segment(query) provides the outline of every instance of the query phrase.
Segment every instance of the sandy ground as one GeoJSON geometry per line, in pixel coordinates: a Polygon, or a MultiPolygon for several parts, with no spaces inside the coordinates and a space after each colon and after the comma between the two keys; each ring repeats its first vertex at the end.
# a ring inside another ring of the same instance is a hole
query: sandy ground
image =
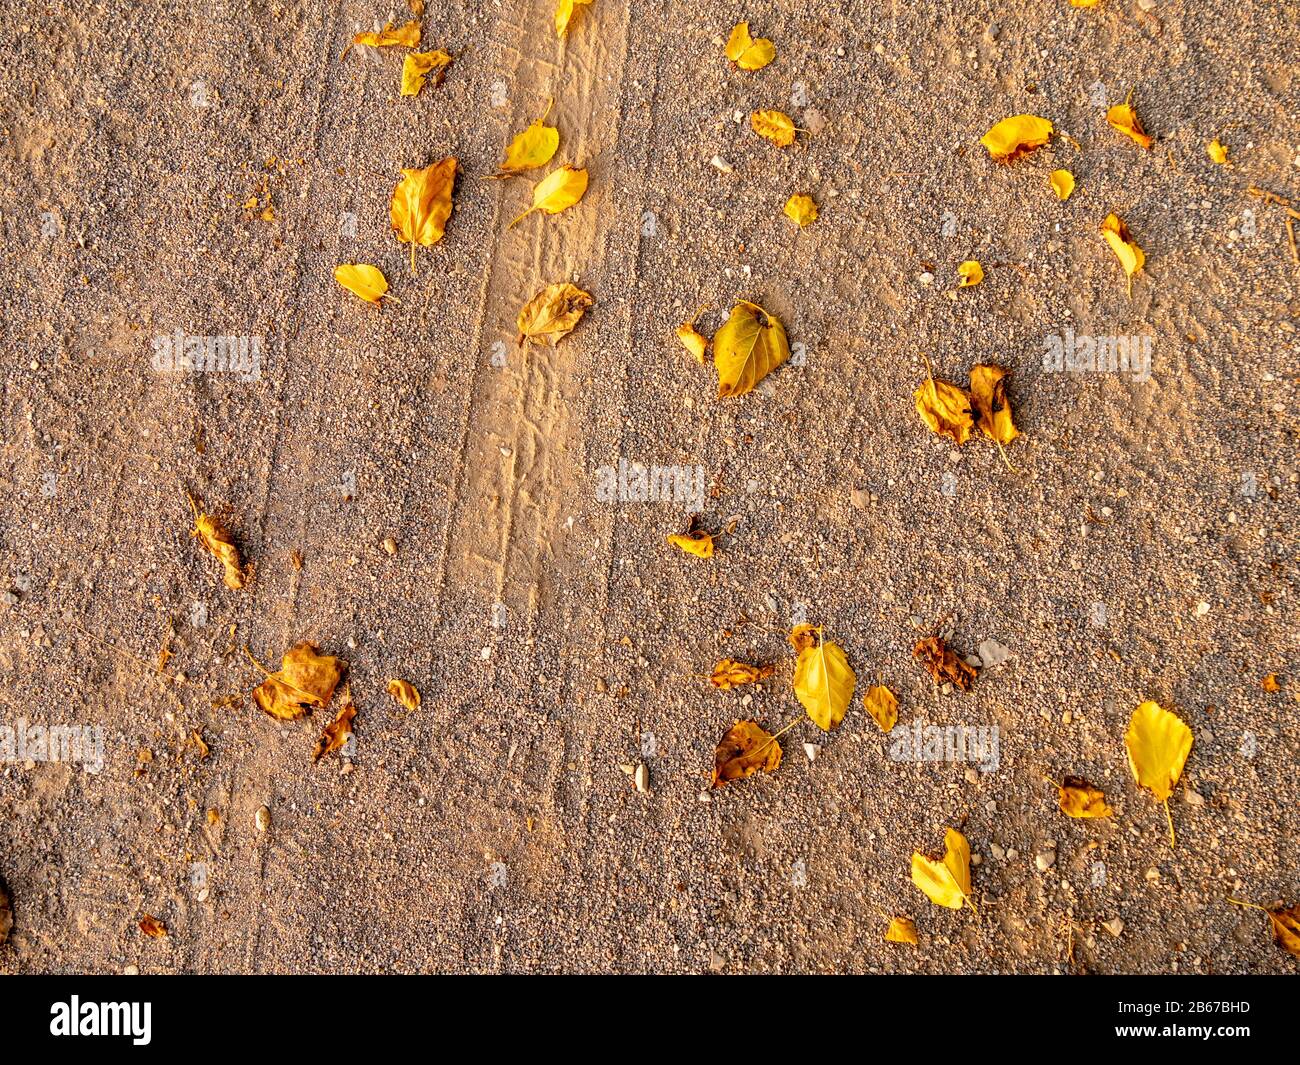
{"type": "Polygon", "coordinates": [[[360,3],[28,5],[4,0],[0,206],[5,243],[0,722],[94,725],[105,735],[104,769],[19,760],[0,767],[0,870],[17,920],[0,971],[1290,972],[1296,962],[1270,943],[1263,918],[1224,899],[1299,902],[1296,333],[1300,288],[1280,209],[1247,197],[1249,183],[1300,198],[1299,14],[1293,4],[1114,0],[1081,12],[1058,0],[849,3],[597,2],[580,10],[567,49],[553,38],[550,0],[430,4],[423,40],[457,55],[441,88],[399,98],[400,51],[340,53],[353,33],[407,13],[360,3]],[[999,727],[999,766],[896,761],[859,700],[835,734],[796,725],[779,772],[701,797],[716,740],[737,715],[780,727],[797,716],[785,632],[800,609],[846,647],[863,685],[881,675],[900,696],[900,723],[999,727]],[[245,643],[265,662],[303,638],[347,659],[359,714],[352,772],[309,757],[323,714],[281,726],[252,707],[245,643]],[[714,376],[679,350],[671,330],[703,304],[709,334],[738,297],[777,312],[806,355],[745,398],[719,403],[714,376]],[[925,356],[956,381],[978,360],[1008,364],[1019,427],[1009,470],[986,440],[956,450],[924,430],[911,406],[925,356]],[[528,202],[528,181],[480,181],[553,95],[563,161],[590,166],[591,190],[574,210],[505,227],[528,202]],[[619,461],[704,468],[707,523],[738,522],[710,563],[667,548],[691,506],[598,500],[599,469],[619,461]],[[1197,741],[1170,809],[1180,837],[1171,851],[1162,809],[1130,781],[1121,737],[1133,706],[1149,697],[1179,710],[1197,741]],[[413,279],[386,215],[399,169],[459,157],[455,214],[413,279]],[[152,338],[175,333],[264,337],[261,379],[154,372],[152,338]],[[979,916],[932,907],[907,880],[911,851],[940,849],[945,825],[961,825],[973,845],[979,916]],[[1046,336],[1150,335],[1152,375],[1044,371],[1046,336]],[[542,285],[570,278],[597,303],[558,349],[514,347],[515,312],[542,285]],[[908,652],[935,625],[966,655],[992,637],[1012,651],[966,695],[937,693],[908,652]],[[992,165],[977,139],[996,119],[1025,110],[1047,115],[1072,136],[1006,169],[992,165]],[[225,516],[256,577],[233,593],[189,538],[189,491],[225,516]],[[1085,775],[1106,789],[1118,816],[1102,823],[1065,820],[1043,776],[1085,775]],[[714,41],[742,16],[778,46],[777,62],[755,75],[733,70],[714,41]],[[401,302],[373,309],[337,287],[331,269],[351,260],[382,266],[401,302]],[[1096,226],[1114,209],[1149,255],[1131,295],[1096,226]],[[717,694],[700,677],[722,655],[779,665],[763,688],[717,694]],[[779,107],[816,132],[782,153],[736,119],[779,107]],[[1143,153],[1102,120],[1131,87],[1156,147],[1143,153]],[[823,216],[801,234],[779,212],[791,192],[811,192],[823,216]],[[919,949],[882,943],[886,914],[916,919],[919,949]],[[388,677],[409,678],[425,695],[413,714],[384,694],[388,677]],[[1081,189],[1059,205],[1045,185],[1054,166],[1073,169],[1081,189]],[[975,256],[989,273],[980,288],[954,292],[956,264],[975,256]],[[652,790],[640,794],[620,766],[645,760],[652,790]],[[1214,166],[1202,146],[1217,134],[1236,165],[1214,166]],[[171,929],[155,941],[136,928],[147,912],[171,929]],[[172,628],[170,678],[153,665],[172,628]],[[185,738],[196,728],[212,749],[204,762],[185,738]]]}

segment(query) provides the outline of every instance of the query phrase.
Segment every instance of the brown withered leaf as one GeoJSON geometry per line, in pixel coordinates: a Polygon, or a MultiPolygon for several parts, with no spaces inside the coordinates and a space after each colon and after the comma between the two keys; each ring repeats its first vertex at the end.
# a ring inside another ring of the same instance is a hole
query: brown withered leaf
{"type": "Polygon", "coordinates": [[[224,568],[223,583],[232,590],[244,589],[247,575],[243,567],[241,558],[227,531],[218,519],[201,511],[191,496],[189,500],[194,516],[194,527],[191,533],[192,537],[199,540],[201,546],[220,561],[224,568]]]}
{"type": "Polygon", "coordinates": [[[739,721],[726,732],[718,744],[715,754],[715,766],[712,783],[713,788],[722,787],[726,782],[751,776],[759,771],[772,772],[779,766],[782,756],[782,750],[775,737],[753,720],[739,721]]]}
{"type": "Polygon", "coordinates": [[[710,677],[710,684],[720,690],[730,690],[741,685],[755,683],[771,676],[774,671],[774,665],[756,666],[745,664],[730,658],[724,658],[716,664],[710,677]]]}
{"type": "Polygon", "coordinates": [[[249,658],[265,676],[265,680],[252,693],[255,701],[265,712],[280,720],[295,720],[306,712],[309,707],[323,707],[327,705],[347,665],[346,661],[327,655],[319,655],[315,644],[305,641],[298,644],[282,656],[281,670],[273,674],[266,670],[248,653],[249,658]]]}
{"type": "Polygon", "coordinates": [[[160,920],[146,913],[139,922],[139,927],[142,932],[149,937],[159,939],[167,937],[168,933],[167,926],[160,920]]]}
{"type": "Polygon", "coordinates": [[[324,729],[318,740],[312,756],[313,762],[317,762],[325,755],[337,752],[343,748],[353,734],[352,722],[357,712],[350,698],[350,693],[345,692],[343,699],[344,704],[336,717],[324,729]]]}
{"type": "Polygon", "coordinates": [[[550,338],[554,344],[574,330],[586,311],[594,302],[591,294],[568,282],[548,285],[536,294],[520,311],[517,320],[519,332],[518,343],[523,344],[526,339],[550,338]]]}
{"type": "Polygon", "coordinates": [[[961,691],[968,691],[977,674],[977,670],[968,664],[945,645],[944,641],[938,636],[932,636],[919,641],[913,649],[913,655],[929,673],[936,684],[950,682],[961,691]]]}
{"type": "Polygon", "coordinates": [[[3,880],[0,880],[0,947],[4,947],[13,926],[12,903],[3,880]]]}

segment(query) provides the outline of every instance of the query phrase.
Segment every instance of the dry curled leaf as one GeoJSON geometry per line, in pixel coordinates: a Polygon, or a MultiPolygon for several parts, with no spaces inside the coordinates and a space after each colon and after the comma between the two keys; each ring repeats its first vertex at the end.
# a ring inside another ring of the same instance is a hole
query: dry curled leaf
{"type": "Polygon", "coordinates": [[[452,212],[452,198],[457,166],[456,157],[448,157],[423,169],[402,169],[402,179],[395,187],[391,203],[391,224],[401,242],[410,244],[411,270],[415,272],[415,245],[430,247],[444,236],[446,224],[452,212]]]}
{"type": "Polygon", "coordinates": [[[317,646],[304,640],[283,655],[280,671],[273,673],[269,672],[248,655],[266,679],[252,692],[255,702],[266,712],[279,720],[296,720],[310,707],[323,707],[328,703],[347,665],[343,660],[331,656],[318,654],[317,646]]]}
{"type": "Polygon", "coordinates": [[[565,282],[550,285],[538,292],[521,310],[517,318],[518,340],[521,344],[527,339],[549,338],[554,344],[571,333],[593,302],[592,296],[571,283],[565,282]]]}
{"type": "Polygon", "coordinates": [[[985,435],[1004,446],[1009,444],[1020,434],[1014,424],[1009,400],[1006,393],[1008,371],[1001,367],[989,364],[979,364],[972,368],[970,376],[970,397],[973,408],[977,414],[979,427],[985,435]]]}
{"type": "Polygon", "coordinates": [[[431,73],[435,73],[435,84],[440,84],[446,69],[452,61],[452,56],[440,50],[432,50],[427,52],[410,52],[405,56],[402,70],[400,94],[404,96],[416,96],[424,86],[427,78],[431,73]]]}
{"type": "Polygon", "coordinates": [[[936,905],[958,910],[965,904],[971,904],[970,853],[968,841],[958,830],[948,828],[945,837],[945,853],[942,859],[932,859],[918,852],[912,854],[911,881],[936,905]]]}
{"type": "Polygon", "coordinates": [[[0,948],[5,945],[13,926],[12,903],[4,882],[0,879],[0,948]]]}
{"type": "Polygon", "coordinates": [[[917,931],[914,922],[909,918],[903,917],[892,918],[885,934],[885,941],[914,945],[918,943],[917,931]]]}
{"type": "Polygon", "coordinates": [[[220,561],[224,569],[223,584],[233,590],[241,590],[246,584],[246,575],[239,553],[223,525],[215,518],[200,511],[192,496],[190,502],[194,516],[194,527],[190,535],[199,540],[202,547],[220,561]]]}
{"type": "Polygon", "coordinates": [[[741,69],[748,71],[756,71],[766,66],[774,60],[776,53],[773,42],[765,38],[756,39],[751,36],[748,21],[742,21],[734,27],[724,48],[725,55],[741,69]]]}
{"type": "Polygon", "coordinates": [[[705,362],[708,340],[695,329],[694,323],[700,312],[697,312],[696,316],[689,321],[677,327],[675,334],[684,347],[701,365],[705,362]]]}
{"type": "Polygon", "coordinates": [[[577,5],[590,5],[593,0],[558,0],[554,21],[557,37],[561,39],[566,38],[577,5]]]}
{"type": "Polygon", "coordinates": [[[975,260],[968,260],[961,263],[957,268],[959,288],[972,287],[981,283],[984,278],[984,272],[980,263],[975,260]]]}
{"type": "Polygon", "coordinates": [[[867,711],[885,733],[889,733],[896,723],[898,702],[897,697],[886,685],[876,685],[869,688],[864,698],[864,706],[867,711]]]}
{"type": "Polygon", "coordinates": [[[1228,151],[1216,137],[1206,145],[1206,152],[1213,162],[1220,165],[1225,165],[1228,161],[1228,151]]]}
{"type": "Polygon", "coordinates": [[[963,692],[968,691],[978,672],[946,646],[942,638],[934,635],[919,641],[913,649],[913,657],[918,660],[938,685],[948,681],[963,692]]]}
{"type": "Polygon", "coordinates": [[[1047,143],[1053,131],[1053,124],[1048,120],[1029,113],[1009,117],[998,122],[981,138],[980,143],[985,146],[994,161],[1007,163],[1047,143]]]}
{"type": "Polygon", "coordinates": [[[937,435],[948,437],[960,445],[966,442],[974,426],[971,397],[964,389],[945,381],[937,379],[931,373],[914,394],[915,407],[923,422],[937,435]]]}
{"type": "Polygon", "coordinates": [[[138,926],[143,933],[149,937],[158,939],[165,938],[168,934],[168,929],[164,922],[146,913],[140,921],[138,926]]]}
{"type": "Polygon", "coordinates": [[[1145,260],[1144,252],[1134,241],[1125,223],[1115,214],[1111,212],[1101,224],[1100,231],[1124,270],[1128,279],[1130,294],[1133,275],[1143,268],[1145,260]]]}
{"type": "Polygon", "coordinates": [[[418,710],[421,704],[421,695],[414,685],[405,680],[393,678],[389,680],[386,687],[387,693],[406,709],[413,711],[418,710]]]}
{"type": "Polygon", "coordinates": [[[666,538],[668,543],[678,548],[685,553],[704,559],[712,558],[714,553],[714,536],[708,532],[703,530],[693,530],[683,534],[672,534],[666,538]]]}
{"type": "Polygon", "coordinates": [[[796,696],[812,721],[825,731],[830,731],[840,724],[851,702],[856,682],[856,675],[848,663],[844,649],[837,643],[823,639],[821,629],[808,626],[799,626],[790,633],[789,640],[798,650],[793,686],[796,696]]]}
{"type": "Polygon", "coordinates": [[[736,723],[723,736],[716,748],[712,787],[719,788],[729,781],[746,778],[760,771],[772,772],[779,766],[782,756],[782,750],[775,737],[753,720],[743,720],[736,723]]]}
{"type": "Polygon", "coordinates": [[[780,147],[790,146],[795,140],[796,128],[791,118],[784,113],[776,110],[760,110],[752,113],[750,117],[751,128],[761,137],[780,147]]]}
{"type": "Polygon", "coordinates": [[[364,264],[341,264],[335,268],[334,277],[339,284],[365,301],[379,305],[389,286],[382,272],[375,266],[364,264]]]}
{"type": "Polygon", "coordinates": [[[542,166],[549,162],[558,148],[560,139],[557,127],[545,125],[545,114],[514,137],[507,148],[505,157],[495,177],[505,177],[542,166]]]}
{"type": "Polygon", "coordinates": [[[1132,92],[1125,103],[1113,106],[1107,111],[1106,120],[1113,128],[1127,136],[1142,147],[1148,149],[1152,146],[1153,140],[1144,130],[1135,110],[1131,105],[1132,92]]]}
{"type": "Polygon", "coordinates": [[[547,214],[554,215],[576,204],[585,193],[588,183],[588,170],[565,164],[545,178],[534,187],[532,206],[516,217],[507,228],[511,228],[534,211],[541,211],[547,214]]]}
{"type": "Polygon", "coordinates": [[[325,755],[334,753],[343,749],[353,734],[352,722],[357,712],[350,699],[345,697],[344,704],[333,721],[326,725],[316,744],[312,757],[313,762],[318,762],[325,755]]]}
{"type": "Polygon", "coordinates": [[[1058,169],[1051,172],[1049,176],[1049,182],[1053,191],[1060,201],[1066,201],[1075,189],[1076,181],[1070,170],[1058,169]]]}
{"type": "Polygon", "coordinates": [[[728,320],[714,336],[714,361],[719,381],[719,397],[737,396],[749,392],[766,376],[790,358],[790,352],[785,331],[780,321],[757,305],[742,300],[733,309],[728,320]]]}
{"type": "Polygon", "coordinates": [[[1072,818],[1085,819],[1109,817],[1113,815],[1113,811],[1106,802],[1102,791],[1093,787],[1084,779],[1073,776],[1066,776],[1062,784],[1058,786],[1058,801],[1061,811],[1072,818]]]}
{"type": "Polygon", "coordinates": [[[794,194],[787,201],[783,209],[785,215],[793,221],[802,229],[818,219],[818,209],[816,204],[810,196],[803,194],[794,194]]]}
{"type": "Polygon", "coordinates": [[[1275,943],[1295,957],[1300,958],[1300,905],[1289,907],[1282,906],[1267,907],[1254,903],[1229,897],[1228,902],[1247,908],[1264,912],[1268,918],[1275,943]]]}
{"type": "Polygon", "coordinates": [[[730,690],[741,685],[756,683],[771,676],[775,670],[773,665],[757,666],[750,665],[725,657],[716,664],[710,677],[710,685],[721,690],[730,690]]]}
{"type": "Polygon", "coordinates": [[[421,33],[419,22],[413,20],[396,29],[392,23],[387,23],[382,31],[357,33],[344,51],[343,56],[354,46],[382,47],[400,46],[414,49],[420,43],[421,33]]]}

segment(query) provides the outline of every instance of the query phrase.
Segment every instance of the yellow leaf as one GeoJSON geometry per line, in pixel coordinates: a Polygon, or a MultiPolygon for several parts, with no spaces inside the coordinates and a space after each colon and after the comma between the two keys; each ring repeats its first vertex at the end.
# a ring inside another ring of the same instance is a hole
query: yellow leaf
{"type": "Polygon", "coordinates": [[[1145,256],[1142,250],[1133,240],[1125,223],[1111,212],[1100,226],[1100,231],[1115,255],[1119,260],[1128,278],[1130,294],[1132,278],[1135,273],[1143,268],[1145,256]]]}
{"type": "Polygon", "coordinates": [[[550,161],[558,148],[560,138],[557,127],[544,125],[544,115],[514,137],[507,149],[505,157],[496,176],[502,177],[543,166],[550,161]]]}
{"type": "Polygon", "coordinates": [[[1061,811],[1072,818],[1083,819],[1111,817],[1113,812],[1105,800],[1104,794],[1101,790],[1094,788],[1080,777],[1066,776],[1063,783],[1058,788],[1058,800],[1061,811]]]}
{"type": "Polygon", "coordinates": [[[1153,142],[1153,138],[1146,134],[1135,111],[1128,101],[1111,107],[1108,111],[1106,117],[1109,124],[1118,131],[1129,137],[1143,148],[1149,149],[1153,142]]]}
{"type": "Polygon", "coordinates": [[[979,262],[975,260],[967,260],[958,265],[957,272],[959,277],[958,288],[972,287],[981,283],[984,277],[984,273],[979,262]]]}
{"type": "Polygon", "coordinates": [[[753,112],[750,117],[751,126],[755,133],[780,147],[790,146],[795,138],[796,128],[789,116],[782,112],[774,110],[762,110],[753,112]]]}
{"type": "Polygon", "coordinates": [[[586,169],[575,168],[568,163],[550,174],[534,187],[532,206],[513,220],[508,228],[512,227],[532,212],[540,210],[548,214],[554,215],[576,204],[582,197],[588,185],[588,173],[586,169]]]}
{"type": "Polygon", "coordinates": [[[776,739],[753,720],[739,721],[724,734],[715,751],[715,767],[712,780],[712,788],[719,788],[729,781],[746,778],[760,771],[772,772],[779,766],[782,756],[782,750],[776,739]]]}
{"type": "Polygon", "coordinates": [[[749,392],[767,375],[790,358],[790,353],[785,331],[780,321],[752,302],[742,301],[733,308],[728,320],[714,336],[714,361],[719,380],[719,397],[737,396],[749,392]]]}
{"type": "Polygon", "coordinates": [[[387,291],[389,286],[382,272],[376,266],[361,264],[343,264],[336,267],[334,277],[338,283],[362,299],[377,305],[381,304],[381,298],[387,291]]]}
{"type": "Polygon", "coordinates": [[[421,704],[421,695],[414,685],[407,681],[395,678],[389,680],[386,687],[387,693],[406,709],[413,711],[418,710],[421,704]]]}
{"type": "Polygon", "coordinates": [[[959,910],[966,902],[971,904],[970,857],[969,843],[958,830],[948,828],[945,838],[945,853],[942,860],[932,859],[918,852],[912,854],[911,881],[936,905],[959,910]]]}
{"type": "MultiPolygon", "coordinates": [[[[856,682],[856,675],[849,665],[843,648],[837,643],[822,639],[820,628],[809,632],[801,626],[796,632],[801,632],[801,640],[814,635],[814,640],[799,651],[793,682],[795,694],[811,720],[825,731],[830,731],[841,723],[851,701],[856,682]]],[[[792,632],[790,639],[794,642],[796,634],[792,632]]]]}
{"type": "Polygon", "coordinates": [[[988,150],[991,157],[998,162],[1009,162],[1047,143],[1053,131],[1053,124],[1048,120],[1029,114],[1021,114],[1004,119],[997,123],[981,138],[980,142],[988,150]]]}
{"type": "Polygon", "coordinates": [[[152,938],[156,938],[160,939],[168,936],[168,929],[164,922],[146,913],[142,918],[138,926],[143,933],[152,938]]]}
{"type": "Polygon", "coordinates": [[[409,52],[404,59],[400,95],[407,96],[417,96],[430,73],[437,71],[437,81],[440,82],[445,68],[452,62],[452,57],[439,49],[427,52],[409,52]]]}
{"type": "Polygon", "coordinates": [[[915,391],[914,398],[916,410],[926,425],[937,435],[948,437],[959,445],[965,444],[975,424],[971,409],[972,399],[965,390],[948,382],[936,379],[932,375],[915,391]]]}
{"type": "Polygon", "coordinates": [[[283,655],[280,671],[272,675],[254,661],[266,678],[253,692],[253,698],[264,711],[280,720],[295,720],[303,714],[309,706],[326,706],[348,663],[331,656],[318,655],[316,645],[309,642],[301,642],[283,655]]]}
{"type": "Polygon", "coordinates": [[[1275,673],[1271,673],[1262,678],[1261,685],[1265,692],[1273,693],[1279,691],[1281,686],[1275,673]]]}
{"type": "Polygon", "coordinates": [[[550,338],[555,344],[574,330],[588,307],[592,306],[594,301],[591,295],[569,282],[550,285],[539,291],[520,311],[517,318],[520,344],[526,339],[550,338]]]}
{"type": "Polygon", "coordinates": [[[1050,185],[1059,200],[1063,201],[1067,200],[1074,190],[1076,182],[1072,173],[1064,169],[1058,169],[1051,172],[1049,179],[1050,185]]]}
{"type": "Polygon", "coordinates": [[[1219,140],[1216,138],[1206,145],[1206,150],[1209,157],[1217,164],[1222,165],[1228,163],[1228,153],[1226,147],[1221,144],[1219,140]]]}
{"type": "Polygon", "coordinates": [[[593,0],[558,0],[554,21],[557,38],[564,39],[567,35],[570,23],[575,11],[576,4],[590,4],[593,0]]]}
{"type": "Polygon", "coordinates": [[[365,32],[355,35],[343,54],[344,55],[354,46],[386,47],[391,46],[416,47],[420,43],[421,31],[418,21],[412,20],[396,30],[391,23],[387,23],[381,32],[365,32]]]}
{"type": "Polygon", "coordinates": [[[423,169],[402,169],[403,178],[394,189],[391,205],[391,222],[400,242],[411,244],[411,270],[415,273],[415,248],[417,244],[430,247],[444,236],[446,224],[452,212],[452,200],[457,164],[455,157],[448,157],[423,169]]]}
{"type": "Polygon", "coordinates": [[[1004,446],[1011,443],[1020,433],[1013,423],[1011,408],[1006,393],[1008,371],[998,366],[987,364],[979,364],[971,369],[970,378],[971,387],[970,396],[974,410],[978,413],[978,423],[985,435],[1004,446]]]}
{"type": "Polygon", "coordinates": [[[809,195],[795,194],[789,198],[784,207],[784,214],[802,228],[814,222],[818,216],[818,209],[816,204],[809,195]]]}
{"type": "Polygon", "coordinates": [[[1070,0],[1071,5],[1080,8],[1089,8],[1097,6],[1100,2],[1100,0],[1070,0]]]}
{"type": "Polygon", "coordinates": [[[889,733],[897,722],[897,711],[898,701],[894,694],[887,686],[877,685],[869,688],[864,698],[864,707],[884,732],[889,733]]]}
{"type": "Polygon", "coordinates": [[[667,537],[667,542],[677,547],[684,552],[705,559],[710,559],[714,553],[714,537],[709,533],[701,529],[683,534],[674,534],[667,537]]]}
{"type": "Polygon", "coordinates": [[[1166,802],[1180,776],[1193,743],[1192,733],[1186,724],[1176,715],[1162,708],[1155,701],[1146,701],[1139,705],[1133,714],[1125,736],[1125,742],[1130,768],[1138,784],[1151,790],[1159,802],[1166,802]]]}
{"type": "Polygon", "coordinates": [[[1277,943],[1294,956],[1300,958],[1300,904],[1287,910],[1282,908],[1266,910],[1277,943]]]}
{"type": "Polygon", "coordinates": [[[245,586],[246,576],[239,553],[222,524],[214,517],[200,512],[191,497],[190,501],[194,516],[194,526],[191,536],[199,540],[201,546],[221,562],[224,569],[223,584],[233,590],[240,590],[245,586]]]}
{"type": "Polygon", "coordinates": [[[885,935],[885,941],[914,945],[918,943],[917,932],[913,921],[906,917],[896,917],[891,920],[885,935]]]}
{"type": "Polygon", "coordinates": [[[805,623],[795,626],[788,635],[787,639],[797,654],[809,647],[815,647],[818,641],[821,628],[817,625],[805,623]]]}
{"type": "Polygon", "coordinates": [[[324,729],[316,744],[312,758],[314,763],[325,755],[337,752],[343,748],[353,733],[352,722],[358,712],[349,699],[345,699],[345,704],[334,719],[324,729]]]}
{"type": "Polygon", "coordinates": [[[704,364],[708,342],[707,338],[697,332],[693,322],[682,323],[676,330],[675,334],[684,347],[700,364],[704,364]]]}
{"type": "Polygon", "coordinates": [[[727,58],[734,62],[743,70],[755,71],[764,67],[774,60],[776,52],[772,41],[765,38],[753,39],[750,34],[748,22],[739,22],[732,30],[724,49],[727,58]]]}
{"type": "Polygon", "coordinates": [[[741,685],[755,683],[771,676],[774,671],[774,665],[753,666],[725,657],[716,664],[710,677],[710,685],[721,690],[730,690],[741,685]]]}

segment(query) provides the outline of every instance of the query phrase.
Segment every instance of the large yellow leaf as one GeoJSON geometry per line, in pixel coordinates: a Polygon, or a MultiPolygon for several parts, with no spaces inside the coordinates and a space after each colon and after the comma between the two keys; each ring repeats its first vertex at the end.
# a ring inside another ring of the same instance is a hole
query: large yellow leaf
{"type": "Polygon", "coordinates": [[[565,164],[550,174],[534,187],[532,206],[514,219],[508,228],[512,227],[534,211],[542,211],[547,214],[554,215],[576,204],[586,191],[588,183],[588,173],[586,169],[576,168],[569,164],[565,164]]]}
{"type": "Polygon", "coordinates": [[[995,161],[1008,162],[1047,143],[1053,131],[1053,125],[1050,121],[1035,115],[1021,114],[1004,119],[994,125],[980,140],[995,161]]]}
{"type": "Polygon", "coordinates": [[[554,344],[572,332],[588,308],[593,305],[593,297],[570,282],[551,284],[538,292],[520,311],[517,320],[520,344],[526,339],[550,338],[554,344]]]}
{"type": "Polygon", "coordinates": [[[340,264],[334,271],[335,281],[362,299],[377,305],[381,304],[381,298],[387,291],[389,286],[382,272],[375,266],[363,264],[340,264]]]}
{"type": "Polygon", "coordinates": [[[965,390],[948,382],[937,379],[931,374],[914,394],[915,408],[925,424],[937,435],[948,437],[958,444],[964,444],[969,437],[974,425],[971,397],[965,390]]]}
{"type": "Polygon", "coordinates": [[[830,731],[841,723],[852,699],[857,677],[849,665],[843,648],[837,643],[822,639],[818,628],[815,641],[801,649],[796,664],[793,685],[796,696],[812,721],[825,731],[830,731]]]}
{"type": "Polygon", "coordinates": [[[1193,743],[1192,732],[1179,717],[1153,701],[1145,701],[1135,709],[1125,736],[1125,744],[1132,773],[1138,784],[1149,789],[1159,801],[1166,802],[1181,774],[1193,743]]]}
{"type": "Polygon", "coordinates": [[[544,125],[545,115],[530,124],[526,129],[515,135],[507,149],[504,161],[495,177],[504,177],[542,166],[551,160],[558,148],[560,138],[557,127],[544,125]]]}
{"type": "Polygon", "coordinates": [[[283,655],[280,671],[271,674],[253,660],[266,678],[253,692],[253,698],[264,711],[280,720],[296,720],[311,706],[326,706],[348,663],[331,656],[318,654],[316,646],[309,642],[301,642],[283,655]]]}
{"type": "Polygon", "coordinates": [[[715,767],[712,780],[712,787],[719,788],[729,781],[748,777],[760,771],[772,772],[779,766],[782,756],[782,750],[775,738],[752,719],[738,722],[724,734],[715,751],[715,767]]]}
{"type": "Polygon", "coordinates": [[[770,372],[788,360],[790,353],[785,331],[780,321],[755,304],[743,300],[734,307],[728,320],[714,336],[714,360],[719,380],[719,397],[742,395],[750,391],[770,372]]]}
{"type": "Polygon", "coordinates": [[[448,157],[423,169],[402,169],[403,178],[394,189],[391,205],[391,223],[400,241],[411,245],[411,269],[415,273],[415,245],[429,247],[441,239],[452,210],[452,197],[457,165],[455,157],[448,157]]]}
{"type": "Polygon", "coordinates": [[[1126,225],[1116,214],[1110,213],[1100,226],[1101,233],[1120,262],[1127,276],[1130,294],[1133,275],[1144,267],[1145,255],[1141,248],[1134,242],[1126,225]]]}
{"type": "Polygon", "coordinates": [[[965,837],[957,830],[948,828],[945,838],[945,853],[942,860],[932,859],[918,852],[913,852],[911,874],[912,882],[933,902],[946,908],[959,909],[965,904],[971,904],[970,855],[969,845],[965,837]]]}
{"type": "Polygon", "coordinates": [[[750,117],[751,126],[755,133],[780,147],[789,146],[795,140],[796,127],[788,115],[776,110],[763,110],[753,112],[750,117]]]}
{"type": "Polygon", "coordinates": [[[426,52],[409,52],[404,59],[400,93],[404,96],[413,96],[418,95],[429,74],[436,71],[435,83],[440,83],[446,68],[452,61],[452,57],[439,49],[426,52]]]}
{"type": "Polygon", "coordinates": [[[776,53],[773,42],[765,38],[754,39],[750,34],[748,22],[739,22],[732,30],[724,49],[727,58],[734,62],[743,70],[755,71],[764,67],[773,61],[776,53]]]}
{"type": "Polygon", "coordinates": [[[1020,434],[1013,422],[1011,408],[1006,393],[1008,371],[1001,367],[989,364],[979,364],[972,368],[970,375],[970,396],[973,407],[979,416],[979,425],[984,434],[1003,446],[1009,444],[1020,434]]]}
{"type": "Polygon", "coordinates": [[[563,39],[567,36],[569,26],[575,12],[576,5],[580,4],[589,5],[593,0],[558,0],[554,21],[557,37],[563,39]]]}

